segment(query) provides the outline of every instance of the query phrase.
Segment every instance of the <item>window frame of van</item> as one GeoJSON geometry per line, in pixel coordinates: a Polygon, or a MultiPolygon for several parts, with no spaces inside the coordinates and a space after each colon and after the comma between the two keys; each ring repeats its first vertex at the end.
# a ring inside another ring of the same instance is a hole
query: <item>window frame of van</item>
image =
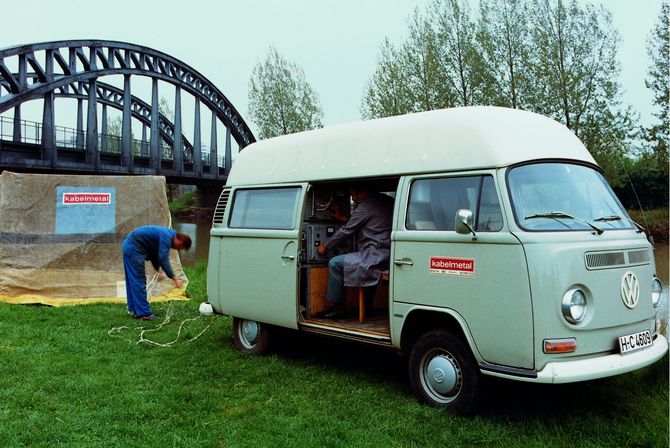
{"type": "Polygon", "coordinates": [[[505,170],[505,182],[509,201],[514,221],[519,229],[525,232],[539,233],[556,232],[593,232],[593,229],[585,223],[583,228],[570,228],[536,229],[529,229],[519,222],[519,215],[516,202],[512,193],[509,176],[514,169],[526,166],[535,165],[560,164],[578,166],[590,169],[601,175],[606,186],[611,190],[616,202],[620,207],[623,213],[621,222],[625,221],[628,226],[619,228],[603,227],[597,222],[593,223],[606,231],[623,231],[636,230],[636,227],[630,218],[624,207],[621,203],[604,176],[604,170],[600,167],[590,163],[577,160],[567,159],[543,159],[537,160],[527,161],[511,165],[505,170]]]}
{"type": "MultiPolygon", "coordinates": [[[[503,205],[497,184],[495,174],[490,172],[476,172],[465,174],[460,173],[453,175],[443,173],[438,175],[418,176],[410,178],[407,187],[407,198],[403,220],[403,224],[404,230],[411,232],[451,232],[456,233],[455,228],[454,230],[438,229],[413,229],[408,227],[412,192],[415,182],[420,181],[427,181],[444,179],[471,178],[479,178],[478,191],[476,201],[476,208],[478,209],[473,211],[475,218],[474,227],[477,232],[492,233],[497,233],[502,231],[505,226],[505,220],[503,210],[503,205]],[[500,229],[492,230],[479,229],[479,222],[484,182],[486,177],[491,178],[501,217],[500,229]]],[[[453,220],[455,216],[449,218],[453,220]]]]}
{"type": "Polygon", "coordinates": [[[298,225],[298,211],[301,207],[301,193],[304,188],[300,185],[292,184],[294,185],[270,186],[243,186],[235,188],[232,192],[232,198],[230,201],[230,210],[228,214],[228,219],[226,223],[227,228],[239,230],[256,230],[279,231],[295,231],[298,225]],[[253,191],[253,192],[270,191],[272,190],[294,190],[294,201],[291,212],[291,227],[260,227],[256,226],[252,227],[245,225],[232,225],[239,193],[253,191]]]}

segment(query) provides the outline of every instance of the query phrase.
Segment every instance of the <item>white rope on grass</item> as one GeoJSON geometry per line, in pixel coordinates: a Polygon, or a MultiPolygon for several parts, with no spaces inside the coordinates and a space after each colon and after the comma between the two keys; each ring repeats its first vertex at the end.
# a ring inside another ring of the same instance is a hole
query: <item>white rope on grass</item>
{"type": "MultiPolygon", "coordinates": [[[[199,317],[184,320],[179,327],[178,334],[175,340],[171,342],[163,344],[152,341],[143,337],[144,333],[148,331],[156,331],[159,327],[155,329],[151,329],[143,330],[140,334],[140,338],[136,344],[143,342],[152,344],[163,347],[168,347],[174,344],[179,340],[181,331],[184,324],[190,321],[195,321],[201,318],[203,316],[197,316],[199,317]]],[[[207,327],[203,330],[196,336],[193,338],[188,340],[187,343],[192,342],[203,334],[212,324],[217,316],[213,316],[213,317],[207,327]]]]}
{"type": "MultiPolygon", "coordinates": [[[[150,328],[140,327],[132,329],[128,326],[116,327],[112,328],[108,332],[109,337],[117,337],[111,334],[114,332],[120,334],[122,330],[126,329],[133,330],[141,330],[138,341],[134,343],[137,345],[143,342],[163,347],[169,347],[178,341],[180,337],[180,334],[185,323],[195,321],[203,317],[201,315],[194,318],[186,319],[182,321],[179,327],[177,336],[174,341],[163,344],[144,338],[144,334],[147,332],[157,331],[170,322],[173,312],[173,304],[171,301],[166,313],[166,315],[162,323],[154,328],[150,328]]],[[[215,314],[206,328],[201,331],[198,335],[185,342],[189,343],[197,339],[208,330],[216,318],[215,314]]],[[[123,338],[127,341],[132,344],[132,340],[123,338]]]]}

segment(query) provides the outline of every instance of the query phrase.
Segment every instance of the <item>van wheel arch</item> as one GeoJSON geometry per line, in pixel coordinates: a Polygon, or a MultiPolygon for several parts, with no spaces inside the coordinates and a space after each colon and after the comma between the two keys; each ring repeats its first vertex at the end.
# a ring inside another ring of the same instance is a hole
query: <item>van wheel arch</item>
{"type": "Polygon", "coordinates": [[[447,313],[438,312],[426,310],[414,310],[408,315],[404,322],[401,337],[401,354],[408,356],[415,342],[422,336],[429,331],[436,329],[444,329],[461,338],[467,343],[467,338],[461,325],[455,317],[447,313]]]}

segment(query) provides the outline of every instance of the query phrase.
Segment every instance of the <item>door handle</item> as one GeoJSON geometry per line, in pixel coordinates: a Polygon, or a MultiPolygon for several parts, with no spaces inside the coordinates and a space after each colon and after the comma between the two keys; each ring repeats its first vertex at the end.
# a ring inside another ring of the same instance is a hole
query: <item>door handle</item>
{"type": "Polygon", "coordinates": [[[293,255],[282,255],[281,258],[285,259],[294,260],[295,258],[295,256],[293,255]]]}
{"type": "Polygon", "coordinates": [[[402,261],[404,260],[395,259],[394,262],[395,265],[400,266],[413,266],[413,262],[411,261],[402,261]]]}

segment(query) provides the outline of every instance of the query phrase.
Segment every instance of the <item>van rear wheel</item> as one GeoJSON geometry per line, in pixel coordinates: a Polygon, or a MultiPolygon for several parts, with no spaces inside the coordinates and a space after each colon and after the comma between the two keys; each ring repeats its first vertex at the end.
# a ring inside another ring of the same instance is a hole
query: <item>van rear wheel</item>
{"type": "Polygon", "coordinates": [[[267,324],[235,317],[233,319],[233,335],[236,348],[241,351],[255,355],[261,356],[266,354],[270,351],[272,339],[272,327],[267,324]]]}
{"type": "Polygon", "coordinates": [[[409,378],[414,392],[419,402],[430,407],[442,408],[462,414],[470,414],[476,410],[483,394],[482,376],[475,359],[468,346],[462,338],[447,330],[440,329],[427,332],[416,341],[411,352],[409,362],[409,378]]]}

